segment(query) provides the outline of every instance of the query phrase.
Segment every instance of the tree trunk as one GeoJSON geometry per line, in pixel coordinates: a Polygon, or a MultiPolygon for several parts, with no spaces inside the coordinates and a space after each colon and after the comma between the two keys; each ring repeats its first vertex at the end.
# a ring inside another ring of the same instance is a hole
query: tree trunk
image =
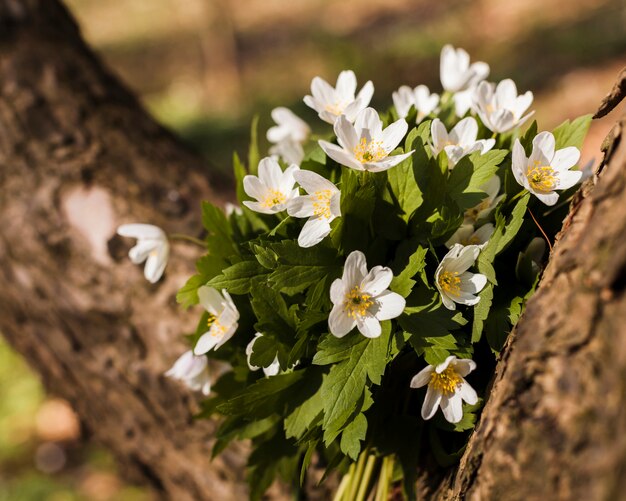
{"type": "Polygon", "coordinates": [[[168,231],[192,234],[201,228],[199,206],[202,197],[221,201],[207,165],[147,116],[135,99],[110,75],[86,47],[67,11],[54,0],[0,0],[0,283],[0,331],[40,374],[48,390],[71,401],[87,431],[116,454],[125,471],[138,473],[172,500],[244,499],[246,491],[242,476],[245,455],[236,449],[210,462],[212,422],[192,420],[197,401],[180,385],[162,374],[184,350],[181,329],[194,329],[197,313],[184,314],[175,302],[175,293],[193,271],[194,248],[177,245],[165,279],[152,287],[143,277],[141,268],[130,263],[126,255],[130,243],[114,236],[118,224],[135,221],[155,223],[168,231]]]}
{"type": "MultiPolygon", "coordinates": [[[[246,495],[242,480],[244,451],[236,447],[210,462],[212,422],[191,420],[197,400],[179,385],[161,375],[184,349],[180,341],[181,329],[192,329],[196,314],[185,315],[175,303],[175,292],[189,274],[195,249],[177,246],[163,281],[151,286],[142,278],[141,269],[126,260],[127,243],[114,236],[116,225],[133,221],[152,222],[171,232],[194,233],[200,226],[198,204],[203,197],[219,202],[224,191],[205,164],[147,116],[135,99],[106,71],[86,47],[66,10],[55,0],[0,0],[0,281],[0,331],[40,374],[49,391],[69,399],[89,433],[114,452],[127,472],[136,472],[172,500],[244,499],[246,495]]],[[[626,142],[620,142],[621,128],[616,128],[606,167],[595,189],[588,185],[573,207],[538,290],[506,345],[485,410],[457,471],[450,474],[438,488],[424,493],[434,499],[619,499],[626,484],[626,315],[626,142]]]]}

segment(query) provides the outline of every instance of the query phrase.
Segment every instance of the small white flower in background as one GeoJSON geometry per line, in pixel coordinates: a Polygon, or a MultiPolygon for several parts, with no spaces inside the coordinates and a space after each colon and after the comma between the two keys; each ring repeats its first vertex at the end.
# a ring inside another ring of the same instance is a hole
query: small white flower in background
{"type": "Polygon", "coordinates": [[[243,213],[242,208],[239,206],[235,204],[228,202],[226,202],[224,206],[224,210],[227,217],[228,217],[233,214],[240,215],[244,214],[243,213]]]}
{"type": "Polygon", "coordinates": [[[425,117],[432,113],[437,107],[439,103],[439,94],[431,93],[426,85],[420,85],[412,89],[406,85],[401,87],[391,95],[399,118],[406,118],[412,106],[416,108],[417,114],[416,122],[420,122],[425,117]]]}
{"type": "Polygon", "coordinates": [[[288,139],[286,139],[271,146],[268,153],[276,160],[279,159],[273,157],[279,157],[283,159],[283,161],[290,165],[300,165],[305,155],[302,145],[298,142],[288,139]]]}
{"type": "Polygon", "coordinates": [[[485,126],[493,132],[504,133],[520,126],[530,118],[534,113],[533,111],[525,115],[524,114],[533,102],[533,93],[529,91],[522,95],[518,95],[515,83],[510,79],[505,79],[496,85],[489,82],[480,82],[474,94],[474,109],[485,126]]]}
{"type": "Polygon", "coordinates": [[[393,274],[390,268],[375,265],[368,273],[366,259],[363,253],[359,251],[353,251],[348,256],[345,263],[342,278],[336,280],[331,284],[330,297],[334,306],[329,317],[329,330],[335,337],[342,337],[349,333],[355,326],[365,337],[374,338],[380,336],[381,330],[380,321],[398,317],[403,312],[405,305],[405,299],[397,293],[387,290],[393,278],[393,274]]]}
{"type": "Polygon", "coordinates": [[[277,125],[269,128],[266,135],[269,142],[274,143],[278,143],[285,140],[290,140],[301,143],[307,139],[311,131],[306,122],[300,118],[287,108],[283,107],[277,107],[271,111],[271,117],[277,125]]]}
{"type": "Polygon", "coordinates": [[[423,85],[419,85],[414,89],[415,105],[417,112],[417,117],[416,121],[419,122],[436,110],[440,100],[440,96],[435,93],[431,93],[427,86],[423,85]]]}
{"type": "Polygon", "coordinates": [[[165,233],[162,229],[156,226],[148,224],[126,224],[118,227],[117,232],[120,236],[136,238],[138,243],[129,251],[129,257],[133,263],[138,264],[146,261],[144,272],[145,278],[152,283],[156,283],[161,277],[164,271],[168,261],[170,250],[169,242],[165,233]]]}
{"type": "Polygon", "coordinates": [[[472,306],[480,302],[480,297],[475,295],[485,287],[488,278],[482,274],[469,272],[468,269],[473,266],[481,250],[478,245],[472,245],[464,246],[456,243],[449,252],[444,256],[435,273],[435,284],[440,293],[444,306],[450,310],[456,310],[456,303],[472,306]]]}
{"type": "Polygon", "coordinates": [[[487,197],[474,207],[465,211],[464,216],[464,224],[473,224],[479,221],[487,218],[505,196],[504,194],[500,195],[499,194],[501,183],[499,176],[495,175],[478,188],[487,194],[487,197]]]}
{"type": "Polygon", "coordinates": [[[473,107],[474,103],[474,95],[477,88],[477,84],[463,91],[460,91],[453,94],[453,99],[455,107],[455,112],[456,116],[460,118],[465,116],[466,113],[473,107]]]}
{"type": "MultiPolygon", "coordinates": [[[[254,343],[263,335],[257,332],[254,337],[247,346],[245,351],[247,358],[247,362],[249,367],[251,371],[255,371],[260,368],[251,364],[251,357],[253,350],[254,343]]],[[[280,365],[277,357],[275,357],[272,363],[267,367],[262,367],[265,376],[269,377],[277,375],[280,371],[280,365]]]]}
{"type": "Polygon", "coordinates": [[[398,164],[410,156],[413,151],[404,154],[389,156],[402,140],[408,129],[408,124],[404,119],[400,119],[383,130],[382,123],[376,111],[371,108],[366,108],[357,117],[354,125],[342,114],[335,124],[334,129],[339,146],[323,140],[319,141],[320,146],[328,156],[340,164],[356,170],[378,172],[386,170],[398,164]]]}
{"type": "Polygon", "coordinates": [[[246,201],[242,202],[245,206],[254,211],[267,214],[273,214],[285,210],[288,202],[293,198],[299,194],[298,189],[294,189],[295,180],[294,173],[300,168],[296,165],[292,165],[283,172],[275,159],[267,157],[260,161],[258,169],[258,177],[253,175],[248,175],[244,177],[243,182],[244,190],[248,196],[257,200],[256,202],[246,201]]]}
{"type": "Polygon", "coordinates": [[[458,122],[448,133],[443,123],[438,119],[433,120],[431,126],[431,134],[433,143],[432,148],[433,154],[437,155],[444,149],[448,158],[449,168],[452,169],[461,158],[478,150],[482,155],[495,146],[495,139],[486,139],[477,140],[478,130],[478,125],[475,119],[471,117],[467,117],[458,122]]]}
{"type": "Polygon", "coordinates": [[[464,246],[471,245],[477,245],[482,249],[488,242],[489,238],[493,235],[495,228],[493,224],[488,223],[475,230],[474,226],[471,224],[464,224],[451,236],[449,240],[444,243],[450,249],[456,244],[460,244],[464,246]]]}
{"type": "Polygon", "coordinates": [[[194,349],[195,355],[201,355],[206,353],[212,349],[216,350],[232,337],[238,327],[239,313],[229,293],[224,289],[221,294],[214,288],[207,286],[203,286],[198,289],[199,304],[207,310],[209,314],[207,322],[208,330],[203,334],[199,338],[194,349]]]}
{"type": "Polygon", "coordinates": [[[400,118],[406,118],[410,111],[411,107],[415,106],[415,96],[413,90],[409,86],[403,85],[396,91],[392,92],[392,99],[399,119],[400,118]]]}
{"type": "Polygon", "coordinates": [[[555,190],[565,190],[577,184],[583,176],[583,172],[579,170],[570,170],[578,161],[580,157],[580,151],[575,147],[568,147],[555,151],[555,137],[549,132],[541,132],[533,140],[531,156],[527,158],[523,147],[518,139],[514,142],[512,157],[512,168],[513,174],[518,183],[538,198],[545,204],[551,206],[558,201],[559,195],[555,190]]]}
{"type": "Polygon", "coordinates": [[[308,194],[291,199],[287,207],[287,211],[290,216],[301,218],[310,218],[304,225],[298,238],[298,242],[301,247],[310,247],[317,244],[331,232],[330,223],[337,217],[341,216],[340,205],[340,192],[333,183],[312,171],[300,170],[294,173],[295,179],[308,194]]]}
{"type": "Polygon", "coordinates": [[[488,64],[481,62],[476,62],[470,65],[470,58],[467,52],[463,48],[455,49],[450,45],[445,45],[442,49],[440,59],[440,77],[443,88],[447,91],[452,92],[457,92],[465,90],[485,79],[489,74],[490,69],[488,64]]]}
{"type": "Polygon", "coordinates": [[[353,71],[347,70],[340,73],[337,80],[336,87],[332,87],[329,83],[319,77],[314,78],[311,85],[311,91],[312,95],[305,96],[304,101],[306,105],[318,112],[319,118],[333,125],[340,115],[345,115],[348,120],[352,122],[356,119],[357,114],[368,106],[373,95],[374,87],[371,81],[367,82],[356,96],[357,80],[353,71]]]}
{"type": "Polygon", "coordinates": [[[459,359],[455,356],[448,356],[444,362],[436,366],[429,365],[412,378],[410,388],[418,388],[428,385],[426,395],[421,410],[421,415],[424,420],[430,420],[436,412],[440,406],[446,420],[451,423],[457,423],[462,420],[463,412],[462,406],[463,400],[471,405],[477,404],[478,398],[476,392],[464,378],[476,368],[476,363],[470,359],[459,359]]]}
{"type": "Polygon", "coordinates": [[[194,355],[193,351],[189,350],[183,354],[165,374],[165,375],[174,379],[182,381],[187,387],[194,391],[201,391],[205,396],[209,396],[211,385],[208,367],[208,361],[205,355],[198,356],[194,355]]]}

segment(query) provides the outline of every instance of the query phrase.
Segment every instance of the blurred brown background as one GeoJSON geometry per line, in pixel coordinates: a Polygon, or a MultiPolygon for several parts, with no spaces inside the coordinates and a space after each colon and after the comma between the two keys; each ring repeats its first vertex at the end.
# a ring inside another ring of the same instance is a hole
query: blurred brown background
{"type": "MultiPolygon", "coordinates": [[[[316,74],[332,81],[341,69],[354,68],[361,84],[371,78],[376,88],[373,105],[385,109],[391,105],[390,93],[402,84],[427,84],[432,91],[439,92],[439,49],[446,43],[467,48],[473,60],[483,60],[491,65],[490,81],[513,77],[520,91],[533,90],[540,129],[550,129],[567,118],[594,111],[626,62],[626,0],[450,0],[435,2],[424,0],[68,0],[67,4],[79,21],[85,37],[120,77],[139,95],[147,108],[164,124],[177,132],[190,146],[202,152],[212,167],[229,173],[232,150],[245,151],[251,116],[260,114],[262,132],[270,125],[269,110],[278,105],[287,105],[317,128],[325,127],[301,101],[316,74]]],[[[45,396],[37,380],[19,358],[0,339],[0,501],[51,500],[148,500],[151,495],[141,489],[125,485],[118,477],[112,458],[104,451],[83,442],[75,417],[65,402],[45,396]]],[[[598,147],[623,107],[593,124],[582,159],[600,158],[598,147]]]]}

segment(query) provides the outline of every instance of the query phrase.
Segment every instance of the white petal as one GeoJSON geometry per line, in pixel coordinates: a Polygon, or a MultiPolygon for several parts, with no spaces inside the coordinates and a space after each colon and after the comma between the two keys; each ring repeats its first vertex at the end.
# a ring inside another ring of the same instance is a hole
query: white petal
{"type": "Polygon", "coordinates": [[[553,159],[555,151],[555,137],[549,132],[540,132],[533,140],[533,151],[531,155],[530,163],[532,164],[534,160],[545,161],[545,165],[549,165],[550,161],[553,159]],[[537,153],[541,153],[541,156],[538,156],[537,153]]]}
{"type": "Polygon", "coordinates": [[[355,128],[358,135],[363,136],[363,131],[369,131],[370,137],[377,137],[382,131],[382,123],[377,112],[372,108],[366,108],[356,117],[355,128]]]}
{"type": "Polygon", "coordinates": [[[315,245],[322,241],[330,232],[331,230],[328,220],[322,217],[311,217],[305,224],[302,229],[298,238],[298,243],[300,247],[307,248],[315,245]]]}
{"type": "Polygon", "coordinates": [[[444,292],[440,290],[440,293],[443,305],[448,309],[453,311],[456,310],[456,305],[454,301],[447,296],[444,292]]]}
{"type": "Polygon", "coordinates": [[[338,146],[326,141],[320,140],[319,145],[329,157],[341,165],[347,166],[356,170],[365,170],[362,164],[356,160],[354,156],[338,146]]]}
{"type": "Polygon", "coordinates": [[[312,216],[314,213],[313,201],[313,197],[309,195],[304,196],[299,196],[294,198],[290,200],[287,206],[287,211],[290,216],[300,218],[304,218],[312,216]]]}
{"type": "Polygon", "coordinates": [[[161,248],[148,256],[144,269],[144,277],[151,283],[156,283],[161,277],[167,264],[167,255],[169,251],[161,248]]]}
{"type": "Polygon", "coordinates": [[[366,337],[371,338],[376,338],[380,336],[382,331],[379,320],[370,314],[366,313],[366,315],[356,317],[356,322],[358,330],[366,337]]]}
{"type": "Polygon", "coordinates": [[[335,96],[335,89],[326,81],[319,77],[315,77],[312,81],[311,86],[311,91],[315,100],[320,102],[324,105],[333,104],[335,96]]]}
{"type": "Polygon", "coordinates": [[[560,172],[569,169],[575,165],[576,165],[580,158],[580,150],[575,147],[567,147],[556,151],[552,160],[551,165],[554,169],[560,172]]]}
{"type": "Polygon", "coordinates": [[[383,144],[383,148],[388,152],[394,151],[405,135],[408,129],[408,124],[404,119],[400,119],[387,127],[382,133],[380,140],[383,144]]]}
{"type": "Polygon", "coordinates": [[[521,186],[526,187],[527,183],[526,173],[528,161],[526,157],[525,152],[523,147],[517,138],[513,146],[512,157],[512,172],[516,180],[521,186]]]}
{"type": "Polygon", "coordinates": [[[414,150],[412,150],[404,154],[395,155],[387,157],[381,161],[375,162],[371,162],[363,164],[363,166],[367,171],[372,172],[381,172],[389,169],[397,165],[402,162],[408,158],[413,154],[414,150]]]}
{"type": "Polygon", "coordinates": [[[151,252],[155,251],[159,247],[159,242],[154,240],[139,240],[137,244],[129,250],[129,258],[134,264],[138,264],[142,262],[147,259],[151,252]]]}
{"type": "Polygon", "coordinates": [[[390,268],[379,266],[374,266],[369,272],[362,281],[360,285],[362,291],[372,296],[377,296],[383,292],[384,290],[388,288],[393,278],[393,273],[390,268]]]}
{"type": "Polygon", "coordinates": [[[194,349],[194,355],[202,355],[206,353],[215,347],[220,341],[220,337],[211,335],[210,332],[205,332],[199,339],[194,349]]]}
{"type": "Polygon", "coordinates": [[[330,296],[331,300],[334,305],[343,305],[344,300],[349,288],[345,286],[343,280],[338,278],[334,280],[331,286],[330,291],[330,296]]]}
{"type": "Polygon", "coordinates": [[[456,359],[453,365],[457,373],[462,377],[466,376],[476,368],[476,364],[473,360],[469,359],[456,359]]]}
{"type": "Polygon", "coordinates": [[[271,377],[277,375],[280,371],[280,364],[276,358],[267,368],[263,368],[263,371],[266,377],[271,377]]]}
{"type": "Polygon", "coordinates": [[[306,170],[299,170],[293,173],[295,180],[309,193],[312,194],[317,191],[326,190],[330,190],[334,192],[338,191],[334,184],[322,176],[312,171],[306,170]]]}
{"type": "Polygon", "coordinates": [[[203,286],[198,289],[198,296],[200,305],[211,314],[217,316],[223,311],[225,301],[222,295],[214,288],[209,286],[203,286]]]}
{"type": "Polygon", "coordinates": [[[457,357],[453,355],[449,355],[441,364],[438,364],[435,368],[435,372],[439,374],[440,374],[447,369],[450,364],[456,361],[457,357]]]}
{"type": "Polygon", "coordinates": [[[340,115],[334,125],[334,132],[337,137],[339,145],[346,150],[353,151],[359,142],[359,138],[354,126],[345,115],[340,115]]]}
{"type": "Polygon", "coordinates": [[[421,416],[424,420],[428,420],[432,418],[436,412],[439,405],[442,399],[442,394],[429,386],[427,390],[426,394],[421,410],[421,416]]]}
{"type": "Polygon", "coordinates": [[[338,76],[335,89],[340,98],[341,99],[350,100],[354,99],[357,85],[357,80],[355,74],[352,70],[344,70],[338,76]]]}
{"type": "Polygon", "coordinates": [[[266,207],[259,202],[243,201],[242,204],[246,207],[253,211],[266,214],[274,214],[283,210],[282,207],[277,205],[272,207],[266,207]]]}
{"type": "Polygon", "coordinates": [[[475,245],[469,245],[462,248],[458,254],[458,257],[454,259],[449,266],[451,270],[461,273],[465,272],[468,269],[474,264],[477,258],[480,253],[480,248],[475,245]]]}
{"type": "Polygon", "coordinates": [[[433,142],[433,152],[436,156],[442,150],[448,141],[448,134],[445,127],[441,121],[437,118],[431,122],[431,135],[433,142]]]}
{"type": "Polygon", "coordinates": [[[565,170],[559,174],[558,184],[557,189],[564,190],[569,188],[575,185],[580,182],[583,176],[583,171],[565,170]]]}
{"type": "Polygon", "coordinates": [[[259,201],[263,200],[268,190],[266,186],[262,183],[258,177],[253,175],[246,175],[243,180],[243,185],[245,193],[249,196],[259,201]]]}
{"type": "Polygon", "coordinates": [[[403,313],[406,303],[405,299],[401,295],[391,291],[385,291],[375,298],[379,308],[375,315],[378,320],[386,320],[396,318],[403,313]]]}
{"type": "Polygon", "coordinates": [[[374,92],[374,86],[372,82],[368,81],[362,88],[360,92],[358,93],[357,98],[361,103],[362,106],[365,107],[369,105],[374,92]]]}
{"type": "Polygon", "coordinates": [[[540,201],[549,206],[555,205],[558,201],[559,197],[559,194],[555,192],[547,193],[542,193],[534,192],[533,190],[533,193],[540,201]]]}
{"type": "Polygon", "coordinates": [[[357,285],[360,285],[367,273],[367,267],[365,255],[360,251],[353,251],[348,256],[345,261],[342,280],[349,289],[357,285]]]}
{"type": "Polygon", "coordinates": [[[461,384],[457,390],[457,394],[461,397],[461,399],[468,403],[468,404],[473,405],[477,403],[478,399],[476,392],[468,383],[464,380],[461,384]]]}
{"type": "Polygon", "coordinates": [[[117,232],[120,236],[129,237],[140,239],[148,239],[161,240],[166,238],[162,229],[157,226],[148,224],[125,224],[118,227],[117,232]]]}
{"type": "Polygon", "coordinates": [[[452,130],[450,133],[451,139],[455,143],[464,147],[471,145],[475,142],[478,132],[478,125],[475,119],[471,117],[466,117],[459,122],[452,130]]]}
{"type": "Polygon", "coordinates": [[[440,403],[441,408],[445,418],[448,422],[453,423],[457,423],[461,420],[463,415],[462,406],[462,398],[458,393],[454,393],[449,396],[443,396],[440,403]]]}
{"type": "Polygon", "coordinates": [[[283,173],[277,161],[270,157],[264,157],[260,162],[258,168],[258,176],[261,182],[271,189],[279,189],[283,173]]]}
{"type": "Polygon", "coordinates": [[[419,388],[424,386],[429,383],[431,377],[434,370],[434,366],[428,365],[413,377],[410,383],[410,388],[419,388]]]}
{"type": "Polygon", "coordinates": [[[328,325],[329,323],[329,329],[332,335],[336,337],[343,337],[349,333],[356,325],[356,321],[347,315],[342,304],[336,304],[333,308],[329,316],[328,325]]]}
{"type": "Polygon", "coordinates": [[[466,293],[475,294],[479,292],[484,288],[488,281],[486,276],[478,273],[464,272],[459,277],[461,281],[460,287],[461,291],[466,293]]]}

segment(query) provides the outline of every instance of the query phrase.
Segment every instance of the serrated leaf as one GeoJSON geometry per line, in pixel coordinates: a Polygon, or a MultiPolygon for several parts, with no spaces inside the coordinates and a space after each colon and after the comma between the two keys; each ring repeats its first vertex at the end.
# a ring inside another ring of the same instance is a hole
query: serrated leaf
{"type": "Polygon", "coordinates": [[[407,264],[401,272],[393,277],[390,287],[390,289],[406,298],[411,293],[416,282],[413,278],[416,274],[420,273],[424,268],[426,264],[426,257],[428,250],[427,248],[418,247],[416,251],[410,256],[407,264]]]}
{"type": "Polygon", "coordinates": [[[338,266],[333,266],[289,265],[279,265],[275,271],[269,276],[269,280],[276,289],[288,295],[292,295],[303,291],[313,284],[317,283],[328,276],[333,276],[341,274],[341,268],[338,266]]]}
{"type": "Polygon", "coordinates": [[[463,157],[450,172],[447,188],[448,193],[451,198],[456,201],[461,211],[474,207],[484,199],[485,195],[480,186],[490,179],[498,170],[498,165],[503,161],[509,150],[492,150],[482,154],[475,152],[468,156],[463,157]]]}
{"type": "Polygon", "coordinates": [[[498,240],[498,244],[496,250],[496,255],[502,253],[515,237],[524,222],[524,217],[530,198],[530,193],[525,193],[517,202],[508,220],[501,238],[498,240]]]}
{"type": "Polygon", "coordinates": [[[219,275],[210,280],[207,285],[211,286],[219,290],[225,289],[232,294],[247,294],[250,290],[253,278],[268,274],[268,270],[262,266],[256,261],[243,261],[235,264],[223,270],[222,274],[219,275]]]}
{"type": "Polygon", "coordinates": [[[361,450],[361,441],[365,440],[368,424],[367,419],[363,413],[359,413],[344,429],[341,436],[340,447],[343,452],[356,462],[361,450]]]}
{"type": "Polygon", "coordinates": [[[552,131],[556,142],[556,149],[561,149],[566,147],[573,146],[579,149],[582,148],[583,143],[589,129],[593,115],[589,114],[578,117],[571,123],[568,119],[552,131]]]}
{"type": "Polygon", "coordinates": [[[316,391],[311,397],[306,400],[299,406],[295,408],[293,412],[286,417],[284,421],[285,433],[288,438],[300,439],[308,429],[310,425],[323,410],[323,402],[320,390],[316,391]]]}
{"type": "Polygon", "coordinates": [[[226,264],[219,259],[208,256],[202,256],[196,263],[196,268],[198,273],[189,278],[185,284],[178,292],[176,298],[178,303],[186,308],[199,303],[197,292],[198,288],[204,285],[210,280],[221,273],[222,269],[226,264]]]}
{"type": "Polygon", "coordinates": [[[483,325],[489,314],[493,298],[493,284],[488,283],[479,294],[480,300],[477,305],[474,306],[474,316],[472,328],[472,335],[471,339],[472,343],[476,343],[479,341],[483,331],[483,325]]]}

